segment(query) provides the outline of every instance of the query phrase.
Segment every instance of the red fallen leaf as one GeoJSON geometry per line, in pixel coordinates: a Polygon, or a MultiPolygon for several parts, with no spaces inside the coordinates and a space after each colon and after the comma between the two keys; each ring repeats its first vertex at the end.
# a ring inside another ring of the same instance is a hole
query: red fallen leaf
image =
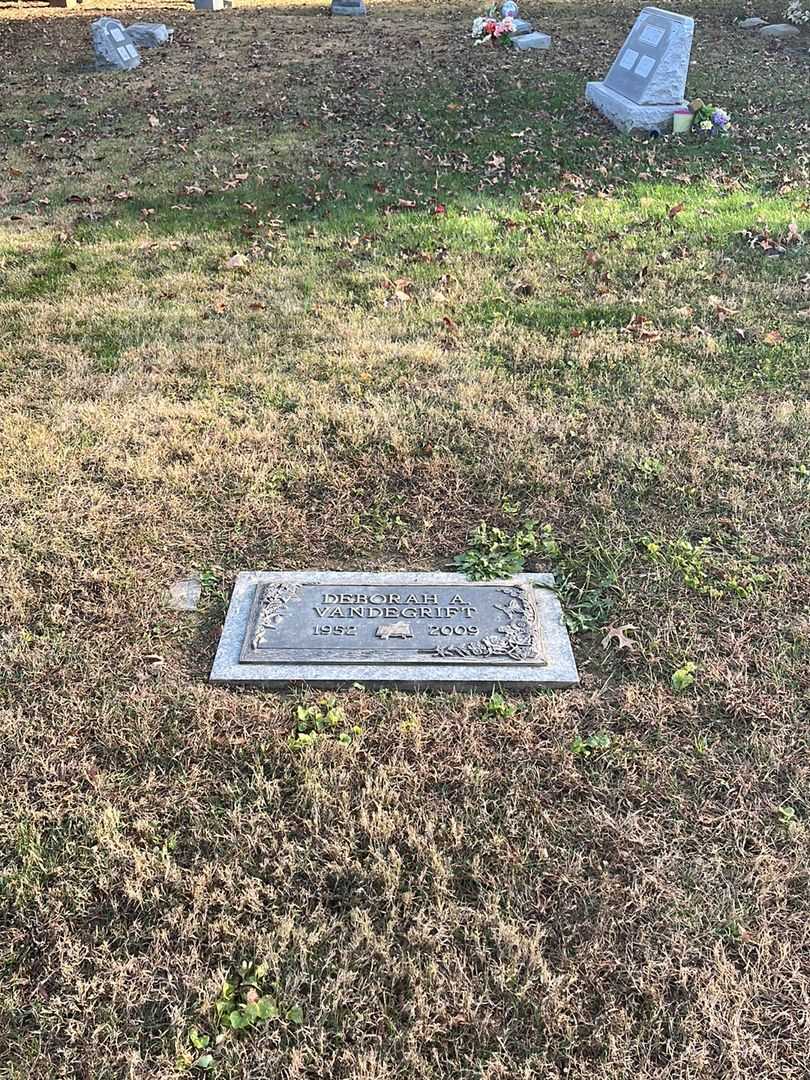
{"type": "Polygon", "coordinates": [[[441,215],[446,214],[446,206],[438,202],[433,209],[433,215],[441,215]]]}
{"type": "Polygon", "coordinates": [[[573,338],[577,338],[583,335],[584,331],[580,328],[573,327],[569,332],[569,336],[573,338]]]}
{"type": "Polygon", "coordinates": [[[460,329],[457,323],[449,316],[445,315],[442,320],[445,327],[450,333],[457,334],[460,329]]]}
{"type": "Polygon", "coordinates": [[[590,250],[585,252],[585,262],[592,266],[598,266],[602,261],[602,257],[594,251],[590,250]]]}
{"type": "Polygon", "coordinates": [[[374,182],[373,189],[377,194],[383,194],[387,193],[387,188],[385,184],[381,181],[374,182]]]}
{"type": "Polygon", "coordinates": [[[668,209],[667,215],[669,219],[673,219],[679,214],[684,211],[685,205],[682,201],[674,205],[668,209]]]}
{"type": "Polygon", "coordinates": [[[267,305],[265,303],[256,301],[250,304],[249,309],[253,311],[262,311],[266,310],[267,305]]]}
{"type": "Polygon", "coordinates": [[[23,170],[19,169],[15,167],[9,167],[9,174],[13,177],[20,177],[24,175],[23,170]]]}

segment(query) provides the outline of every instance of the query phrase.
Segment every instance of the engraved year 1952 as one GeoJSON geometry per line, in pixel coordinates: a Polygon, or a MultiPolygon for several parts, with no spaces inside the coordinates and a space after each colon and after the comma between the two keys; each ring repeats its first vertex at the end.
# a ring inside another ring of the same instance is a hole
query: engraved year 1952
{"type": "Polygon", "coordinates": [[[328,624],[318,624],[313,627],[313,634],[320,636],[356,636],[356,625],[328,624]]]}

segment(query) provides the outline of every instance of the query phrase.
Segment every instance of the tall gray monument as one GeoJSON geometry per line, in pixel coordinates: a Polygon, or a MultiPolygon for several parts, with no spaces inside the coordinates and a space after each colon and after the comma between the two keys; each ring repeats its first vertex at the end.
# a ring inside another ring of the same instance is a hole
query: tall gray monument
{"type": "Polygon", "coordinates": [[[692,18],[654,7],[646,7],[641,12],[604,81],[587,83],[586,98],[622,132],[636,129],[661,132],[671,128],[673,111],[686,105],[684,98],[695,22],[692,18]]]}

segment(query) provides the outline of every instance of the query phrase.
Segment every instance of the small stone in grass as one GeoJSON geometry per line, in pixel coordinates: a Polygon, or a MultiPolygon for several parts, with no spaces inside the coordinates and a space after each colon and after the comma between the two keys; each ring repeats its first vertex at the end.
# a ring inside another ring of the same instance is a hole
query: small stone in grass
{"type": "Polygon", "coordinates": [[[766,20],[759,17],[751,17],[741,21],[737,24],[740,29],[749,30],[754,30],[759,28],[759,27],[767,25],[766,20]]]}
{"type": "Polygon", "coordinates": [[[761,35],[770,38],[778,39],[798,36],[800,32],[798,27],[787,24],[774,24],[764,26],[758,31],[761,35]]]}
{"type": "Polygon", "coordinates": [[[179,611],[194,611],[198,608],[201,596],[201,583],[198,577],[194,576],[189,578],[176,581],[169,587],[167,603],[172,610],[179,611]]]}

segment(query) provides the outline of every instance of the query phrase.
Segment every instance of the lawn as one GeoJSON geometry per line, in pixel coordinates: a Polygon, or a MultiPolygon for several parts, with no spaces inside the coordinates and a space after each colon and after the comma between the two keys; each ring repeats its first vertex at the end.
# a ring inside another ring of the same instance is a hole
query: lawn
{"type": "Polygon", "coordinates": [[[747,37],[731,24],[747,7],[689,1],[678,9],[699,20],[689,90],[733,113],[733,136],[711,141],[620,137],[584,104],[584,81],[605,73],[638,9],[628,4],[545,4],[525,13],[555,38],[552,52],[520,55],[473,49],[466,34],[475,5],[371,3],[368,20],[328,20],[322,4],[273,2],[206,17],[179,5],[132,5],[121,17],[167,20],[177,37],[128,75],[89,72],[92,11],[0,6],[0,826],[0,1077],[4,1080],[167,1080],[186,1074],[229,1080],[704,1080],[799,1080],[810,1056],[809,846],[810,564],[810,35],[788,48],[747,37]],[[277,694],[211,688],[206,681],[233,581],[239,569],[441,569],[463,550],[480,521],[514,535],[534,521],[542,541],[527,568],[557,573],[583,682],[576,690],[508,697],[365,691],[277,694]],[[165,603],[170,584],[195,572],[204,584],[199,612],[179,613],[165,603]],[[311,742],[294,737],[299,707],[331,714],[335,728],[311,742]],[[253,1022],[225,1033],[231,1011],[253,1022]]]}

